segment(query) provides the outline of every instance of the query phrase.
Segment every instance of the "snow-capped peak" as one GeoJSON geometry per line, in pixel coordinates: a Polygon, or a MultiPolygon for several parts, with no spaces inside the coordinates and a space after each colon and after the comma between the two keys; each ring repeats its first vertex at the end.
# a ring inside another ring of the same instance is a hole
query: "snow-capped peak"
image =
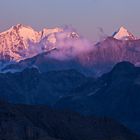
{"type": "Polygon", "coordinates": [[[24,59],[35,56],[36,55],[43,52],[43,51],[47,51],[53,48],[57,48],[56,43],[61,37],[61,40],[69,39],[73,39],[77,38],[78,34],[72,30],[68,31],[66,29],[57,27],[52,29],[46,28],[39,32],[34,30],[34,29],[29,26],[27,26],[20,24],[16,24],[18,25],[13,26],[9,29],[1,33],[0,34],[0,63],[2,59],[3,60],[9,62],[17,62],[24,59]]]}
{"type": "Polygon", "coordinates": [[[24,40],[27,40],[25,41],[30,40],[34,42],[37,42],[38,41],[40,36],[39,37],[39,33],[29,26],[27,26],[20,24],[16,24],[18,25],[13,26],[8,30],[1,33],[0,34],[2,36],[8,35],[9,33],[10,36],[14,35],[18,36],[24,40]]]}
{"type": "Polygon", "coordinates": [[[129,32],[126,28],[122,26],[123,27],[120,27],[118,31],[113,34],[113,36],[115,39],[122,40],[135,40],[136,39],[133,34],[129,32]]]}

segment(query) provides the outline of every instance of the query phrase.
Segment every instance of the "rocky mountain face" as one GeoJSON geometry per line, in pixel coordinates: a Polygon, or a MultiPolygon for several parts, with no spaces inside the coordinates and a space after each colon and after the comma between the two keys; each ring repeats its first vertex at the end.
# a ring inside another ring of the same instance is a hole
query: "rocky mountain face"
{"type": "Polygon", "coordinates": [[[114,121],[110,119],[105,118],[87,117],[82,116],[76,113],[74,113],[66,111],[59,111],[51,109],[45,106],[40,106],[18,105],[14,105],[3,102],[0,102],[0,139],[3,140],[93,140],[91,139],[98,140],[114,140],[118,139],[123,140],[139,140],[140,138],[136,135],[130,132],[128,129],[114,121]]]}
{"type": "Polygon", "coordinates": [[[106,72],[109,72],[113,67],[116,64],[123,61],[128,61],[138,66],[139,66],[140,58],[140,53],[139,48],[140,40],[118,40],[114,38],[110,37],[109,37],[103,41],[96,44],[96,49],[93,49],[95,50],[88,53],[89,57],[89,64],[90,62],[92,66],[93,65],[99,74],[100,75],[106,72]]]}
{"type": "Polygon", "coordinates": [[[69,96],[65,97],[58,101],[58,103],[54,106],[57,108],[73,110],[87,115],[92,114],[99,116],[105,116],[113,118],[119,121],[130,128],[134,131],[140,133],[140,123],[139,125],[140,119],[139,121],[140,115],[140,111],[139,107],[140,105],[139,99],[140,100],[140,68],[136,67],[132,64],[128,62],[121,62],[114,67],[111,72],[105,74],[95,81],[88,81],[85,85],[85,83],[81,86],[75,89],[73,89],[74,95],[78,95],[76,96],[69,96]]]}

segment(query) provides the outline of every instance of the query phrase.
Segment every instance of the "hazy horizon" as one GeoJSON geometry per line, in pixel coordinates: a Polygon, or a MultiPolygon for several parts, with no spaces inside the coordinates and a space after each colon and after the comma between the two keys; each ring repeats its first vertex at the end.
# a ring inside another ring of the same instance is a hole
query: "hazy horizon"
{"type": "Polygon", "coordinates": [[[140,10],[139,8],[140,2],[139,0],[119,0],[115,1],[111,0],[103,0],[105,1],[97,0],[70,0],[72,1],[64,0],[58,0],[60,1],[52,0],[39,0],[41,1],[27,0],[22,1],[16,0],[9,1],[7,0],[2,0],[0,7],[0,30],[1,32],[8,29],[10,27],[19,23],[23,24],[28,25],[39,31],[46,27],[50,28],[54,27],[59,26],[69,25],[76,29],[79,33],[89,39],[94,41],[99,39],[100,34],[103,32],[108,35],[112,35],[113,32],[117,30],[121,26],[125,27],[136,36],[140,36],[140,20],[138,19],[140,10]]]}

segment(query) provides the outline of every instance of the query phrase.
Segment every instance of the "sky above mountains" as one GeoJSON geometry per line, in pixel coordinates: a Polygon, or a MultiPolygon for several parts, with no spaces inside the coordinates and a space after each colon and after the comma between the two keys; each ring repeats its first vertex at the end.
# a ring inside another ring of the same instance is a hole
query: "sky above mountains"
{"type": "Polygon", "coordinates": [[[31,26],[37,30],[42,30],[42,28],[47,27],[49,28],[57,26],[63,26],[68,25],[76,28],[79,33],[93,41],[98,40],[106,35],[110,35],[121,26],[124,26],[137,36],[140,36],[140,21],[139,16],[140,10],[139,6],[140,4],[140,0],[0,0],[0,31],[3,31],[9,28],[11,26],[20,23],[31,26]]]}

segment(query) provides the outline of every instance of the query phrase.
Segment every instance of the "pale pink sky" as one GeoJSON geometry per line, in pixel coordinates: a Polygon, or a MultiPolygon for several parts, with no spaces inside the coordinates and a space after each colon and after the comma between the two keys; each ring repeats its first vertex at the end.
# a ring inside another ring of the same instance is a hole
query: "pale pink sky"
{"type": "Polygon", "coordinates": [[[137,36],[140,36],[140,20],[139,16],[140,10],[139,5],[140,7],[140,0],[1,0],[0,5],[0,32],[18,23],[26,24],[31,26],[37,30],[40,30],[45,27],[52,27],[64,25],[72,25],[80,33],[84,36],[92,40],[98,40],[101,33],[103,27],[105,34],[110,35],[122,25],[129,29],[133,33],[137,36]]]}

